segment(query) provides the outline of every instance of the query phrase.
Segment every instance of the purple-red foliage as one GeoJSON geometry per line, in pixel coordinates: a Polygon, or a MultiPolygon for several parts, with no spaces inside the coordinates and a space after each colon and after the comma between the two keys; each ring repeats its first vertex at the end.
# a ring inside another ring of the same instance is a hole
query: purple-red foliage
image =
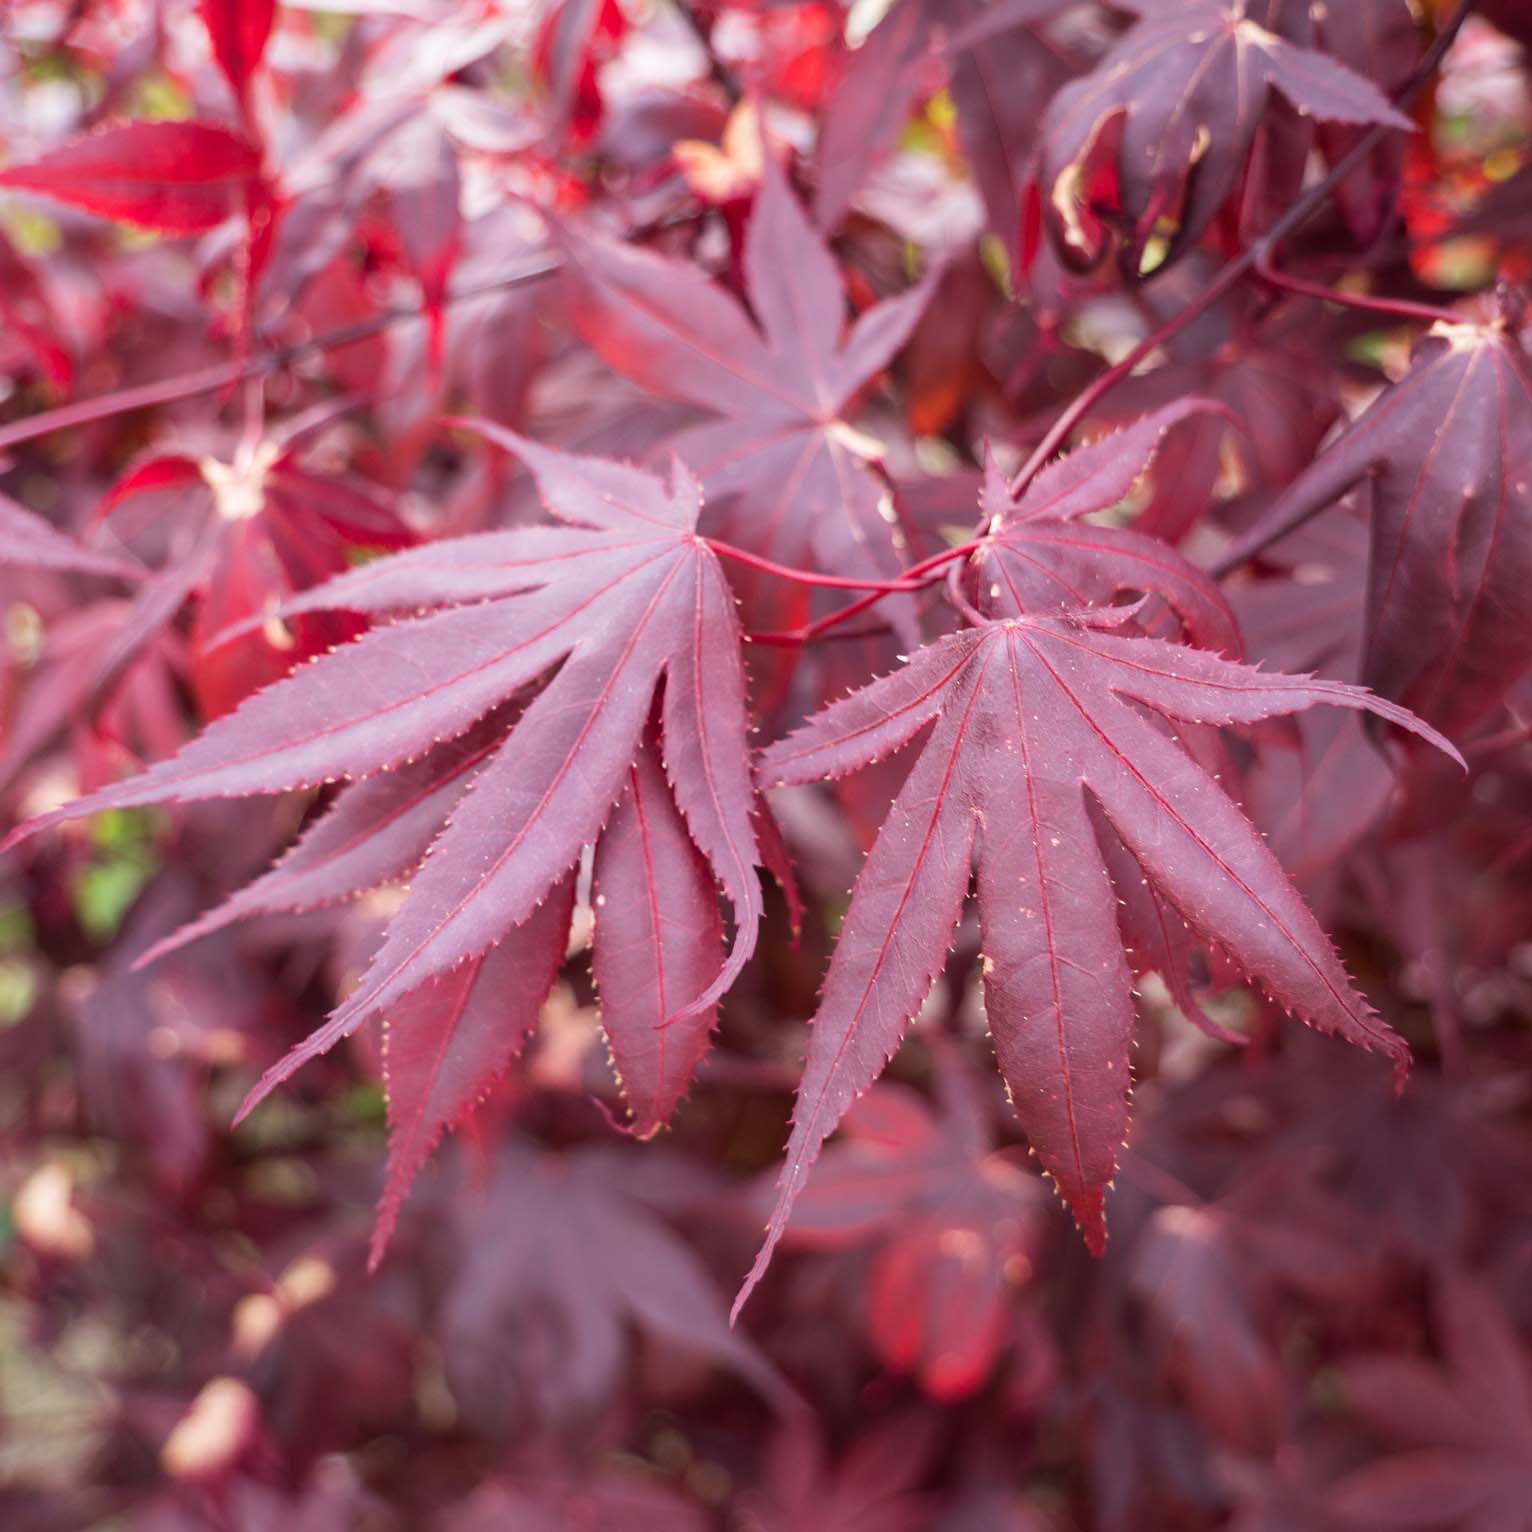
{"type": "Polygon", "coordinates": [[[25,0],[0,8],[0,795],[0,1527],[580,1532],[1516,1532],[1532,1522],[1532,332],[1528,328],[1532,35],[1511,0],[891,0],[344,0],[25,0]]]}

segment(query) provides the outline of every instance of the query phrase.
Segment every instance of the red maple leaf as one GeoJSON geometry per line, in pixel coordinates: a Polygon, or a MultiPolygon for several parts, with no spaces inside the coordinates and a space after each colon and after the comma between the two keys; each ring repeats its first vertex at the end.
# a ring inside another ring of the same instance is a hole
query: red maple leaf
{"type": "Polygon", "coordinates": [[[871,1343],[890,1367],[916,1373],[929,1396],[949,1401],[965,1397],[984,1385],[1006,1340],[1015,1293],[1032,1271],[1039,1234],[1035,1183],[1006,1152],[991,1152],[989,1125],[961,1066],[954,1058],[939,1072],[940,1114],[934,1113],[909,1089],[881,1081],[846,1113],[843,1138],[821,1158],[797,1203],[785,1240],[793,1247],[830,1250],[873,1243],[866,1322],[871,1343]]]}
{"type": "Polygon", "coordinates": [[[368,565],[286,604],[283,618],[336,609],[379,614],[433,611],[375,629],[257,694],[173,758],[135,779],[81,799],[33,826],[109,807],[273,792],[404,769],[420,779],[400,792],[361,782],[331,813],[345,822],[305,841],[294,862],[235,900],[237,915],[356,892],[358,852],[372,874],[388,877],[418,860],[433,820],[439,831],[361,984],[320,1030],[267,1074],[247,1105],[385,1007],[402,1030],[389,1055],[397,1145],[382,1234],[413,1172],[441,1131],[492,1082],[533,1022],[565,948],[569,876],[586,845],[597,841],[597,878],[638,908],[598,910],[596,974],[604,989],[606,1025],[642,1132],[653,1131],[683,1092],[706,1042],[715,1004],[749,959],[762,909],[738,622],[733,597],[712,549],[695,533],[701,491],[678,460],[669,486],[630,466],[558,453],[486,424],[481,428],[533,468],[550,510],[568,524],[453,539],[368,565]],[[498,735],[467,786],[462,758],[429,754],[540,681],[547,684],[498,735]],[[732,904],[736,929],[732,954],[721,959],[714,879],[732,904]]]}
{"type": "Polygon", "coordinates": [[[1449,743],[1404,710],[1339,682],[1271,674],[1158,640],[1117,636],[1104,612],[1075,619],[1025,618],[988,623],[927,645],[907,665],[826,709],[763,754],[760,773],[767,784],[809,783],[855,770],[931,730],[858,879],[811,1033],[787,1160],[766,1242],[738,1302],[758,1280],[823,1141],[892,1055],[947,952],[976,860],[986,1002],[1000,1066],[1032,1145],[1095,1250],[1105,1244],[1104,1198],[1127,1126],[1132,999],[1115,895],[1088,807],[1094,803],[1151,882],[1205,942],[1226,950],[1237,966],[1308,1023],[1407,1064],[1407,1050],[1352,987],[1332,947],[1259,835],[1206,772],[1149,717],[1192,723],[1250,723],[1322,703],[1372,711],[1454,753],[1449,743]]]}
{"type": "MultiPolygon", "coordinates": [[[[823,239],[809,222],[772,154],[765,154],[762,184],[744,236],[744,273],[754,318],[694,265],[564,227],[562,234],[576,291],[573,318],[583,337],[611,366],[658,394],[686,402],[721,418],[681,433],[671,444],[703,481],[720,533],[737,546],[786,562],[855,577],[884,578],[897,575],[905,561],[904,538],[891,516],[889,491],[873,467],[881,448],[850,425],[847,418],[857,395],[905,343],[931,294],[932,279],[865,312],[847,329],[841,274],[823,239]]],[[[772,601],[801,599],[776,581],[767,594],[772,601]]],[[[785,622],[780,609],[766,618],[768,626],[785,622]]]]}
{"type": "Polygon", "coordinates": [[[1488,1291],[1464,1278],[1444,1280],[1436,1298],[1443,1364],[1391,1356],[1353,1360],[1343,1367],[1342,1378],[1352,1410],[1377,1434],[1399,1445],[1399,1452],[1354,1472],[1334,1488],[1328,1500],[1331,1512],[1343,1526],[1457,1529],[1461,1532],[1526,1532],[1532,1521],[1532,1358],[1512,1323],[1488,1291]]]}

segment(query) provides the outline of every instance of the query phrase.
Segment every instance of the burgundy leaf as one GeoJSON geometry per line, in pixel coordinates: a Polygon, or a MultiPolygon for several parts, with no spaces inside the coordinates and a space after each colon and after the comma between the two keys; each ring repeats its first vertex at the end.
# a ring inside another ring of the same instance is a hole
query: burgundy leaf
{"type": "Polygon", "coordinates": [[[381,1260],[412,1182],[444,1131],[457,1124],[489,1091],[538,1022],[540,1010],[556,978],[566,950],[575,886],[571,876],[523,923],[512,929],[497,945],[424,984],[391,1008],[385,1021],[384,1072],[391,1134],[387,1179],[371,1241],[370,1264],[375,1268],[381,1260]]]}
{"type": "Polygon", "coordinates": [[[953,635],[926,647],[902,670],[835,704],[762,755],[761,772],[767,784],[806,783],[857,769],[909,740],[928,722],[933,728],[863,868],[825,983],[768,1238],[735,1308],[758,1281],[823,1140],[891,1057],[946,954],[969,883],[975,845],[987,1008],[1000,1066],[1032,1144],[1095,1250],[1105,1242],[1104,1199],[1126,1128],[1132,1000],[1112,889],[1086,807],[1093,800],[1146,873],[1204,941],[1226,949],[1242,970],[1310,1024],[1387,1055],[1402,1072],[1408,1052],[1352,987],[1328,940],[1259,836],[1196,762],[1149,721],[1147,710],[1190,723],[1251,723],[1325,702],[1376,713],[1456,754],[1433,730],[1392,704],[1341,683],[1264,673],[1197,651],[1060,620],[1023,618],[953,635]]]}
{"type": "MultiPolygon", "coordinates": [[[[168,761],[133,780],[78,800],[32,827],[109,807],[277,791],[392,770],[465,733],[475,722],[557,667],[445,815],[443,827],[359,987],[317,1033],[268,1073],[250,1102],[372,1015],[483,953],[532,916],[602,831],[629,784],[654,699],[661,692],[661,749],[683,829],[732,905],[736,929],[732,953],[720,965],[713,921],[690,933],[702,950],[686,971],[712,973],[703,988],[668,994],[662,1025],[678,1025],[706,1012],[731,985],[753,948],[762,908],[753,822],[756,800],[747,762],[744,681],[735,603],[714,554],[694,533],[701,491],[678,461],[669,486],[629,466],[562,454],[488,425],[482,428],[532,467],[550,510],[572,525],[458,539],[367,566],[284,609],[420,607],[470,596],[491,598],[383,626],[259,693],[168,761]]],[[[331,841],[352,845],[345,822],[296,868],[329,878],[331,841]]],[[[670,1071],[640,1085],[649,1114],[685,1087],[670,1071]]],[[[293,884],[280,870],[249,902],[289,897],[293,884]]]]}
{"type": "Polygon", "coordinates": [[[595,927],[592,965],[613,1066],[632,1111],[634,1134],[648,1138],[664,1124],[687,1089],[716,1024],[716,1006],[676,1021],[674,1012],[708,990],[722,963],[722,933],[712,872],[689,835],[662,765],[657,730],[651,730],[629,770],[627,788],[600,840],[594,866],[595,927]]]}
{"type": "Polygon", "coordinates": [[[412,870],[424,856],[443,821],[476,769],[499,741],[502,731],[481,727],[460,738],[446,741],[417,760],[346,787],[325,813],[315,820],[277,865],[208,912],[157,943],[138,960],[139,967],[237,921],[276,913],[306,911],[351,899],[412,870]]]}
{"type": "Polygon", "coordinates": [[[610,1393],[623,1367],[631,1325],[655,1341],[737,1372],[775,1405],[787,1404],[793,1396],[775,1369],[749,1341],[729,1328],[725,1306],[706,1268],[692,1250],[635,1196],[631,1164],[599,1151],[583,1150],[562,1158],[542,1157],[513,1140],[481,1199],[468,1199],[459,1212],[464,1238],[444,1310],[444,1347],[455,1394],[470,1408],[503,1425],[528,1418],[577,1421],[610,1393]]]}
{"type": "Polygon", "coordinates": [[[5,329],[25,348],[54,387],[67,394],[74,381],[75,366],[51,284],[47,282],[37,265],[16,249],[4,233],[0,231],[0,316],[5,322],[5,329]]]}
{"type": "Polygon", "coordinates": [[[1132,531],[1083,522],[1084,515],[1107,510],[1125,498],[1149,466],[1161,440],[1180,420],[1220,408],[1211,402],[1189,397],[1069,454],[1040,474],[1018,504],[1011,501],[1006,481],[992,459],[987,463],[981,505],[990,529],[971,561],[971,576],[987,611],[999,616],[1038,614],[1108,603],[1130,592],[1155,593],[1171,607],[1191,641],[1237,659],[1243,651],[1237,625],[1224,597],[1208,578],[1167,545],[1132,531]]]}
{"type": "MultiPolygon", "coordinates": [[[[869,577],[895,576],[904,562],[903,538],[885,514],[886,491],[870,465],[881,449],[846,423],[855,394],[902,348],[932,292],[932,279],[863,313],[847,330],[844,293],[834,260],[797,201],[773,155],[767,154],[763,182],[747,227],[744,254],[746,287],[756,319],[689,263],[563,228],[576,291],[575,320],[586,340],[611,366],[658,394],[694,405],[720,418],[681,434],[674,447],[702,479],[710,500],[722,501],[718,530],[738,545],[786,563],[869,577]]],[[[778,581],[765,599],[786,599],[778,581]]]]}
{"type": "Polygon", "coordinates": [[[936,1116],[908,1089],[882,1081],[852,1106],[845,1117],[843,1138],[819,1160],[796,1207],[785,1237],[789,1246],[828,1249],[874,1244],[867,1326],[873,1346],[891,1368],[916,1373],[928,1395],[943,1400],[963,1398],[985,1384],[1003,1347],[1016,1289],[1031,1265],[1039,1232],[1035,1182],[1005,1153],[990,1153],[989,1126],[957,1061],[946,1057],[939,1075],[943,1112],[936,1116]]]}
{"type": "Polygon", "coordinates": [[[1350,1474],[1331,1491],[1330,1510],[1341,1525],[1351,1527],[1461,1528],[1465,1532],[1523,1532],[1532,1525],[1532,1478],[1528,1466],[1532,1435],[1532,1357],[1513,1324],[1488,1291],[1462,1278],[1442,1282],[1437,1302],[1444,1365],[1394,1356],[1356,1359],[1345,1366],[1342,1376],[1349,1403],[1365,1424],[1400,1450],[1350,1474]]]}
{"type": "Polygon", "coordinates": [[[1489,711],[1526,670],[1532,650],[1532,610],[1525,596],[1532,583],[1532,483],[1524,467],[1532,457],[1532,381],[1526,355],[1505,326],[1440,325],[1420,343],[1408,375],[1385,393],[1290,487],[1270,513],[1274,521],[1299,519],[1364,484],[1373,522],[1362,681],[1450,731],[1459,731],[1489,711]]]}
{"type": "Polygon", "coordinates": [[[0,493],[0,566],[73,572],[134,581],[143,580],[146,571],[131,560],[84,547],[8,497],[0,493]]]}
{"type": "Polygon", "coordinates": [[[1274,91],[1300,113],[1337,124],[1383,123],[1409,132],[1412,126],[1369,81],[1303,43],[1313,39],[1309,9],[1281,0],[1139,0],[1130,7],[1145,17],[1108,52],[1091,74],[1062,88],[1050,108],[1040,172],[1041,189],[1053,237],[1063,257],[1080,266],[1094,266],[1110,251],[1103,221],[1120,225],[1125,268],[1136,274],[1162,219],[1174,229],[1162,260],[1176,256],[1204,232],[1235,187],[1274,91]],[[1296,29],[1297,42],[1281,34],[1296,29]]]}

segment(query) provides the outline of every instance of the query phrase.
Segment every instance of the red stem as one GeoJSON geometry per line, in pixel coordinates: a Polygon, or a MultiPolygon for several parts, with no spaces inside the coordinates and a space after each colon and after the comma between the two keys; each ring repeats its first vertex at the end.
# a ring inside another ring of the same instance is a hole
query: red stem
{"type": "MultiPolygon", "coordinates": [[[[810,642],[874,605],[888,592],[875,591],[799,629],[747,635],[748,641],[760,645],[778,647],[794,647],[810,642]]],[[[915,590],[926,589],[932,582],[931,575],[955,559],[968,556],[980,545],[983,539],[974,539],[958,546],[941,551],[914,565],[907,572],[905,578],[915,590]]]]}
{"type": "Polygon", "coordinates": [[[1268,258],[1256,264],[1258,275],[1269,285],[1291,293],[1408,322],[1418,322],[1428,324],[1459,322],[1460,316],[1447,309],[1400,299],[1393,299],[1352,293],[1279,271],[1268,258]]]}
{"type": "Polygon", "coordinates": [[[704,542],[718,556],[764,573],[810,587],[872,592],[878,595],[913,592],[924,588],[921,582],[908,576],[893,581],[860,580],[855,578],[827,575],[782,565],[716,539],[705,538],[704,542]]]}

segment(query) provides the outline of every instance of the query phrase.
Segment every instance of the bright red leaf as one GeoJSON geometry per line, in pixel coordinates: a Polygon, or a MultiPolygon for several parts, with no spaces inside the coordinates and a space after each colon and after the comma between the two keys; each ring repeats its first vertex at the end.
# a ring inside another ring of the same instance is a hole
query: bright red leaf
{"type": "Polygon", "coordinates": [[[215,58],[234,92],[247,124],[251,122],[251,87],[273,29],[276,15],[276,0],[198,0],[198,11],[207,27],[215,58]]]}
{"type": "Polygon", "coordinates": [[[260,152],[240,134],[218,124],[195,121],[121,123],[59,146],[34,162],[0,170],[0,186],[38,194],[104,218],[169,235],[205,233],[242,211],[260,181],[260,152]]]}

